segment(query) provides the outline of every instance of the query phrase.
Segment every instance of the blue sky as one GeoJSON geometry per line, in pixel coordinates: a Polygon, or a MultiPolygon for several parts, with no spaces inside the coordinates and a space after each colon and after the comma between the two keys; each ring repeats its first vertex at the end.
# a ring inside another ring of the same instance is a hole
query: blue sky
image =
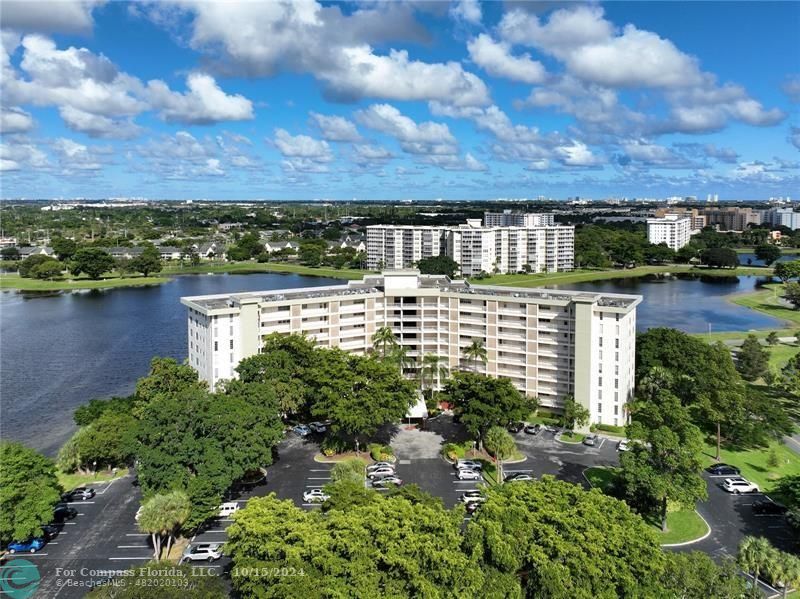
{"type": "Polygon", "coordinates": [[[199,0],[136,3],[63,0],[56,2],[2,2],[2,44],[0,182],[2,197],[120,197],[246,199],[470,199],[555,197],[658,197],[717,193],[724,199],[755,199],[789,195],[800,198],[800,50],[800,2],[482,2],[477,1],[320,3],[313,0],[221,3],[199,0]]]}

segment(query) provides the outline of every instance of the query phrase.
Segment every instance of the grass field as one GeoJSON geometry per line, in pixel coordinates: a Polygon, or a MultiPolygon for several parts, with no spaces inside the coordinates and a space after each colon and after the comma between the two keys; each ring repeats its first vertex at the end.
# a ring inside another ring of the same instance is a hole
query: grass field
{"type": "MultiPolygon", "coordinates": [[[[800,254],[800,248],[781,248],[782,254],[787,255],[793,255],[800,254]]],[[[754,247],[750,247],[748,248],[737,248],[734,250],[738,253],[754,253],[754,247]]]]}
{"type": "Polygon", "coordinates": [[[684,265],[664,265],[660,266],[642,266],[630,269],[580,269],[569,272],[529,274],[514,274],[496,275],[480,280],[473,279],[471,282],[478,285],[496,285],[526,287],[536,287],[548,285],[559,285],[619,278],[636,277],[661,273],[689,273],[708,276],[731,276],[752,275],[769,276],[773,273],[771,268],[757,267],[741,267],[734,269],[709,269],[684,265]]]}
{"type": "Polygon", "coordinates": [[[680,511],[669,512],[667,516],[667,531],[663,532],[659,526],[656,527],[659,537],[659,541],[663,545],[682,543],[698,539],[707,533],[710,528],[695,510],[678,510],[680,511]]]}
{"type": "Polygon", "coordinates": [[[800,345],[796,344],[790,344],[780,343],[774,346],[768,346],[767,349],[769,353],[769,364],[774,369],[779,370],[792,358],[800,352],[800,345]]]}
{"type": "Polygon", "coordinates": [[[773,317],[798,325],[800,325],[800,310],[794,309],[779,302],[783,285],[779,284],[770,284],[764,289],[750,293],[733,295],[728,297],[730,301],[738,305],[759,311],[773,317]]]}
{"type": "Polygon", "coordinates": [[[581,443],[585,437],[585,435],[580,433],[574,433],[564,432],[559,435],[558,439],[563,442],[568,443],[581,443]]]}
{"type": "MultiPolygon", "coordinates": [[[[775,481],[781,477],[791,475],[800,475],[800,456],[785,445],[775,441],[769,447],[744,450],[722,448],[720,461],[740,468],[742,476],[755,483],[764,491],[770,491],[775,481]],[[772,466],[768,464],[770,455],[773,450],[778,459],[778,466],[772,466]]],[[[717,462],[714,458],[716,449],[714,445],[707,444],[701,456],[706,466],[717,462]]]]}
{"type": "Polygon", "coordinates": [[[689,335],[700,338],[712,343],[729,340],[743,340],[747,335],[752,334],[761,340],[770,334],[769,333],[773,331],[777,333],[779,337],[794,337],[800,329],[785,328],[781,329],[753,329],[746,331],[714,332],[710,334],[704,333],[693,333],[689,335]]]}
{"type": "Polygon", "coordinates": [[[584,475],[592,487],[597,488],[605,493],[608,492],[616,476],[616,469],[600,467],[593,467],[585,470],[584,475]]]}
{"type": "Polygon", "coordinates": [[[348,269],[321,268],[310,267],[292,263],[269,263],[247,262],[238,262],[236,263],[206,263],[195,266],[172,266],[165,268],[162,274],[170,275],[220,273],[247,274],[271,272],[289,274],[297,274],[345,279],[360,279],[371,271],[348,269]]]}
{"type": "MultiPolygon", "coordinates": [[[[61,472],[57,472],[57,476],[59,481],[65,490],[68,491],[80,486],[90,486],[93,484],[110,480],[115,477],[110,470],[100,470],[96,475],[88,474],[66,474],[61,472]]],[[[127,475],[128,471],[126,467],[118,470],[116,477],[121,477],[127,475]]]]}
{"type": "Polygon", "coordinates": [[[16,274],[1,274],[0,279],[0,289],[14,289],[22,291],[53,291],[113,288],[162,284],[168,282],[170,278],[162,277],[137,277],[109,278],[97,280],[82,278],[49,281],[23,278],[16,274]]]}

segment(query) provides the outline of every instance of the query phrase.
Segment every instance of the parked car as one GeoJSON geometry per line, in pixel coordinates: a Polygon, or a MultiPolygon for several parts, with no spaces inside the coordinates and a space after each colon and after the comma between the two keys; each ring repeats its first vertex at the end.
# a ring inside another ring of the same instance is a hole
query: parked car
{"type": "Polygon", "coordinates": [[[57,504],[54,509],[53,516],[53,520],[57,523],[61,523],[67,520],[71,520],[75,518],[78,513],[76,509],[70,507],[65,504],[57,504]]]}
{"type": "Polygon", "coordinates": [[[394,468],[394,464],[389,462],[377,462],[370,465],[365,469],[368,471],[373,471],[380,468],[394,468]]]}
{"type": "Polygon", "coordinates": [[[734,494],[759,492],[759,487],[755,484],[741,477],[734,478],[729,478],[725,479],[722,486],[724,490],[734,494]]]}
{"type": "Polygon", "coordinates": [[[539,434],[542,428],[541,424],[536,423],[538,424],[530,424],[525,427],[524,431],[526,434],[535,435],[539,434]]]}
{"type": "Polygon", "coordinates": [[[544,428],[547,432],[554,433],[554,434],[559,432],[560,430],[559,426],[553,425],[545,425],[544,428]]]}
{"type": "Polygon", "coordinates": [[[13,554],[16,553],[22,553],[26,552],[31,553],[35,553],[40,550],[45,546],[45,539],[38,537],[37,538],[33,538],[26,541],[19,541],[10,543],[7,548],[9,553],[13,554]]]}
{"type": "Polygon", "coordinates": [[[523,473],[514,473],[506,476],[504,479],[505,482],[531,481],[536,480],[533,476],[523,473]]]}
{"type": "Polygon", "coordinates": [[[226,502],[219,506],[218,516],[225,518],[230,516],[239,510],[241,508],[237,502],[226,502]]]}
{"type": "Polygon", "coordinates": [[[321,434],[327,432],[327,426],[322,422],[313,422],[308,424],[308,428],[313,432],[321,434]]]}
{"type": "Polygon", "coordinates": [[[593,434],[588,434],[590,435],[585,436],[582,443],[587,446],[591,446],[592,447],[596,446],[598,438],[597,435],[593,434]]]}
{"type": "Polygon", "coordinates": [[[525,427],[525,424],[522,422],[515,422],[511,423],[507,426],[507,430],[512,433],[517,433],[521,432],[525,427]]]}
{"type": "Polygon", "coordinates": [[[782,515],[787,513],[788,509],[786,506],[776,502],[767,496],[764,497],[755,501],[752,505],[752,509],[755,514],[766,515],[782,515]]]}
{"type": "Polygon", "coordinates": [[[303,498],[304,502],[309,503],[320,503],[328,500],[330,496],[324,493],[322,489],[311,489],[303,493],[303,498]]]}
{"type": "Polygon", "coordinates": [[[58,536],[59,533],[62,529],[62,525],[54,524],[47,524],[41,526],[43,537],[47,542],[58,536]]]}
{"type": "Polygon", "coordinates": [[[483,495],[481,491],[468,491],[463,493],[460,499],[465,504],[472,502],[482,502],[486,500],[485,496],[483,495]]]}
{"type": "Polygon", "coordinates": [[[740,475],[740,470],[736,467],[724,463],[720,463],[709,466],[706,470],[710,474],[716,476],[722,476],[735,477],[740,475]]]}
{"type": "Polygon", "coordinates": [[[311,433],[311,429],[306,425],[300,424],[292,428],[292,431],[299,436],[304,437],[311,433]]]}
{"type": "Polygon", "coordinates": [[[470,501],[465,504],[466,511],[468,514],[472,514],[482,505],[482,501],[470,501]]]}
{"type": "Polygon", "coordinates": [[[386,476],[372,481],[372,486],[378,488],[389,488],[395,486],[399,486],[403,484],[403,480],[396,476],[386,476]]]}
{"type": "Polygon", "coordinates": [[[483,466],[480,462],[473,460],[467,460],[463,459],[457,461],[455,465],[456,469],[465,469],[482,470],[483,466]]]}
{"type": "Polygon", "coordinates": [[[382,466],[378,468],[368,471],[367,476],[370,480],[378,478],[382,478],[386,476],[395,476],[395,471],[393,467],[382,466]]]}
{"type": "Polygon", "coordinates": [[[180,560],[179,565],[188,562],[203,561],[212,562],[220,558],[222,554],[223,543],[200,543],[202,544],[191,545],[185,550],[180,560]]]}
{"type": "Polygon", "coordinates": [[[82,500],[88,500],[94,497],[96,493],[93,488],[79,487],[75,489],[62,495],[62,501],[66,502],[82,500]]]}
{"type": "Polygon", "coordinates": [[[622,439],[618,441],[616,449],[620,452],[625,452],[630,450],[631,449],[631,445],[630,440],[626,439],[622,439]]]}
{"type": "Polygon", "coordinates": [[[457,471],[457,478],[460,480],[482,480],[482,475],[479,470],[466,468],[462,468],[457,471]]]}

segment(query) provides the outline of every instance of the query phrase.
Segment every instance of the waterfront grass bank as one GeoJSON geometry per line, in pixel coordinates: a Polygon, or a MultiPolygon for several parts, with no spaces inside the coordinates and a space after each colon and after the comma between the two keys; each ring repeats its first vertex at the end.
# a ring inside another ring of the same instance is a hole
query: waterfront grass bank
{"type": "Polygon", "coordinates": [[[23,278],[16,274],[1,274],[0,279],[0,290],[16,290],[21,291],[44,292],[131,287],[153,285],[157,285],[168,282],[170,279],[166,277],[147,277],[141,276],[104,278],[97,280],[93,280],[86,278],[60,279],[54,280],[43,280],[23,278]]]}

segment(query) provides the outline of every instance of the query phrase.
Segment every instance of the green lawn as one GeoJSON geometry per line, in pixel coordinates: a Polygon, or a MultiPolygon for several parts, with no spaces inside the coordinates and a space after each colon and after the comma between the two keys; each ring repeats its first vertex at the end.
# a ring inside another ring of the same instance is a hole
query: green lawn
{"type": "MultiPolygon", "coordinates": [[[[762,490],[769,491],[774,481],[783,476],[792,475],[800,475],[800,456],[784,445],[776,441],[766,448],[744,450],[722,449],[720,461],[740,468],[742,476],[759,485],[762,490]],[[773,449],[777,455],[779,464],[776,468],[768,465],[769,455],[773,449]]],[[[701,456],[705,466],[715,463],[715,445],[707,444],[701,456]]]]}
{"type": "Polygon", "coordinates": [[[611,486],[616,476],[616,469],[600,467],[593,467],[585,470],[584,475],[592,487],[597,488],[606,494],[611,486]]]}
{"type": "MultiPolygon", "coordinates": [[[[64,489],[68,491],[80,486],[84,486],[106,481],[110,480],[114,477],[111,471],[105,470],[101,470],[96,475],[75,473],[73,474],[66,474],[61,472],[57,472],[58,479],[64,489]]],[[[127,468],[118,469],[117,477],[125,476],[128,472],[127,468]]]]}
{"type": "Polygon", "coordinates": [[[85,278],[80,278],[49,281],[23,278],[16,274],[1,274],[0,279],[0,289],[14,289],[24,291],[53,291],[87,289],[98,289],[162,284],[170,280],[164,277],[145,277],[141,276],[108,278],[97,280],[92,280],[85,278]]]}
{"type": "Polygon", "coordinates": [[[800,329],[785,328],[781,329],[763,329],[743,331],[738,331],[703,333],[692,333],[691,336],[700,338],[712,343],[729,340],[743,340],[747,335],[752,334],[761,339],[765,338],[771,332],[776,332],[779,337],[794,337],[800,329]]]}
{"type": "Polygon", "coordinates": [[[246,274],[270,272],[292,274],[298,274],[345,279],[360,279],[371,271],[348,269],[320,268],[304,266],[299,264],[291,263],[225,262],[214,262],[212,263],[203,263],[197,266],[169,266],[163,270],[163,274],[191,274],[224,273],[246,274]]]}
{"type": "Polygon", "coordinates": [[[682,543],[697,539],[705,535],[709,528],[708,526],[695,510],[681,510],[679,511],[669,512],[667,516],[667,531],[664,533],[658,525],[657,529],[659,536],[659,540],[662,545],[682,543]]]}
{"type": "Polygon", "coordinates": [[[759,311],[773,317],[798,325],[800,325],[800,310],[790,308],[780,303],[779,300],[783,286],[782,284],[767,284],[765,289],[745,294],[730,295],[728,299],[735,304],[759,311]]]}
{"type": "Polygon", "coordinates": [[[585,435],[580,433],[574,433],[564,432],[559,435],[559,440],[566,443],[581,443],[585,437],[585,435]]]}
{"type": "MultiPolygon", "coordinates": [[[[800,254],[800,248],[781,248],[781,253],[785,255],[789,255],[800,254]]],[[[738,253],[754,253],[754,247],[750,247],[748,248],[737,248],[734,250],[738,253]]]]}
{"type": "Polygon", "coordinates": [[[558,284],[567,284],[618,278],[636,277],[659,273],[690,273],[707,276],[772,275],[772,269],[763,267],[739,267],[735,269],[711,269],[686,265],[662,265],[660,266],[642,266],[630,269],[580,269],[568,272],[529,274],[514,274],[496,275],[480,280],[474,278],[471,282],[477,285],[498,285],[522,287],[534,287],[558,284]]]}
{"type": "Polygon", "coordinates": [[[800,352],[800,345],[796,344],[790,344],[780,343],[776,345],[767,347],[769,354],[769,363],[771,367],[778,370],[787,364],[788,361],[800,352]]]}

